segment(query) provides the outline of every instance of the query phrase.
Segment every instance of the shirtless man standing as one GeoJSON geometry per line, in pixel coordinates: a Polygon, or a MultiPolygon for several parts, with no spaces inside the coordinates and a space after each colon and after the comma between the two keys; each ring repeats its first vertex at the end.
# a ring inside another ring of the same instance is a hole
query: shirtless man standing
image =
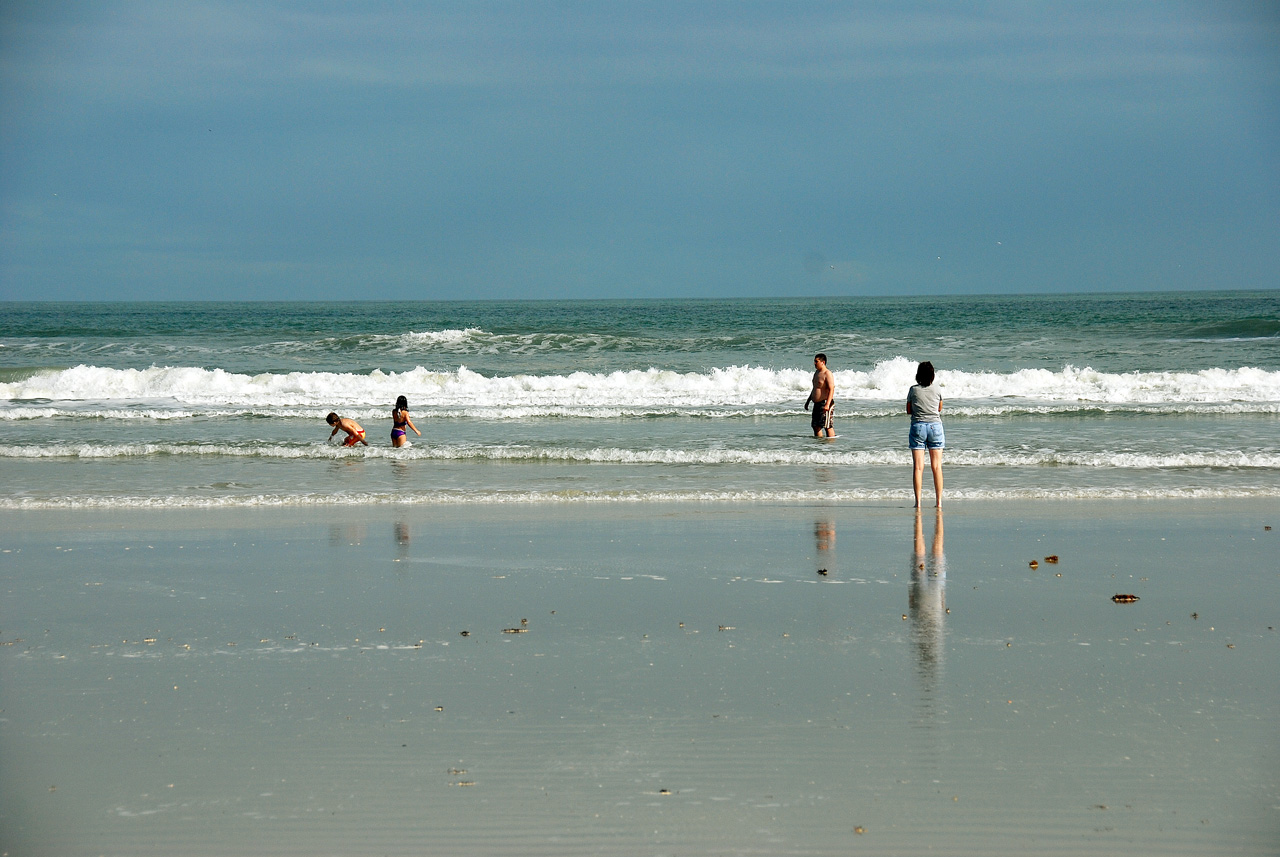
{"type": "Polygon", "coordinates": [[[831,372],[826,365],[827,359],[825,354],[819,352],[814,359],[815,371],[812,382],[813,386],[810,394],[804,405],[805,411],[809,410],[810,402],[814,406],[811,420],[814,436],[819,438],[825,432],[826,437],[834,437],[832,414],[834,391],[834,380],[831,372]]]}

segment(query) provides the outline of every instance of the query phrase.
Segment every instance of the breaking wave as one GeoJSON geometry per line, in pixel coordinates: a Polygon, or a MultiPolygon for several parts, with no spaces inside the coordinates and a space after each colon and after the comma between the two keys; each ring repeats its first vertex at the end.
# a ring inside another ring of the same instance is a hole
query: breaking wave
{"type": "MultiPolygon", "coordinates": [[[[244,374],[194,367],[153,367],[145,369],[118,369],[82,365],[67,369],[45,371],[0,384],[0,399],[29,412],[69,401],[96,403],[103,415],[122,407],[171,415],[174,410],[219,410],[377,408],[380,414],[397,395],[407,395],[413,408],[502,408],[529,415],[561,413],[580,416],[660,412],[687,409],[794,406],[808,394],[810,378],[808,371],[747,366],[716,367],[703,372],[679,372],[655,368],[599,373],[486,376],[462,366],[450,373],[418,368],[403,372],[338,373],[320,372],[244,374]]],[[[1194,372],[1146,372],[1112,373],[1068,366],[1060,370],[1023,369],[1008,373],[941,371],[937,380],[950,406],[993,408],[1053,405],[1088,406],[1252,405],[1270,413],[1280,400],[1280,372],[1253,368],[1212,368],[1194,372]]],[[[837,401],[860,407],[901,402],[914,377],[915,362],[899,357],[878,363],[867,371],[836,371],[837,401]]]]}

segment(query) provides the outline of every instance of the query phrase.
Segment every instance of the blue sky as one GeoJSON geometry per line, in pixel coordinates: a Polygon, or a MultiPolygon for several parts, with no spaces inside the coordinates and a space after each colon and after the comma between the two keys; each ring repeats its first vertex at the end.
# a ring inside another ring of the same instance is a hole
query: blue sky
{"type": "Polygon", "coordinates": [[[684,297],[1280,288],[1280,4],[1269,2],[823,2],[191,2],[10,2],[0,5],[0,299],[403,299],[684,297]]]}

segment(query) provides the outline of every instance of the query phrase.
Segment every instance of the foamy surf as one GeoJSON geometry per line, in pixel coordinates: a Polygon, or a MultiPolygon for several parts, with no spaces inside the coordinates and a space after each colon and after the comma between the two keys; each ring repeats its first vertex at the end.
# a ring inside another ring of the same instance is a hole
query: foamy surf
{"type": "MultiPolygon", "coordinates": [[[[46,444],[18,444],[0,448],[0,459],[151,459],[164,457],[301,460],[309,461],[370,460],[450,462],[482,461],[520,463],[590,463],[632,465],[677,465],[902,467],[909,460],[905,451],[898,447],[844,449],[828,444],[766,449],[700,448],[637,448],[485,444],[411,445],[399,448],[387,446],[346,447],[333,443],[163,443],[94,444],[57,442],[46,444]]],[[[1126,452],[1024,451],[957,449],[946,453],[948,467],[999,468],[1200,469],[1257,469],[1280,468],[1280,453],[1238,449],[1197,452],[1146,453],[1126,452]]]]}
{"type": "Polygon", "coordinates": [[[1280,481],[1280,361],[1274,348],[1280,305],[1273,294],[1194,297],[847,299],[724,302],[359,304],[13,306],[0,322],[6,365],[0,368],[0,476],[12,503],[153,496],[158,504],[216,502],[297,503],[312,495],[422,498],[434,492],[454,503],[475,496],[563,497],[713,498],[875,497],[909,482],[905,399],[919,358],[934,360],[943,396],[948,494],[961,496],[1089,496],[1090,491],[1129,496],[1254,496],[1280,481]],[[810,388],[812,354],[827,351],[837,384],[836,441],[815,442],[802,406],[810,388]],[[411,447],[390,447],[390,405],[402,394],[423,437],[411,447]],[[363,424],[371,447],[348,449],[326,442],[330,410],[363,424]]]}
{"type": "MultiPolygon", "coordinates": [[[[437,405],[418,409],[414,420],[456,420],[515,421],[557,419],[613,420],[623,419],[716,420],[796,419],[802,415],[801,401],[793,401],[769,405],[603,406],[588,404],[572,406],[542,405],[507,406],[489,405],[437,405]]],[[[194,407],[188,403],[152,401],[144,405],[121,402],[117,407],[94,401],[63,400],[45,405],[0,400],[0,421],[62,420],[143,422],[220,418],[260,418],[295,421],[323,420],[331,406],[306,406],[284,407],[260,406],[226,407],[217,405],[194,407]]],[[[1280,401],[1153,403],[1113,403],[1009,401],[1005,400],[946,402],[946,420],[974,417],[1098,417],[1112,415],[1158,416],[1280,415],[1280,401]]],[[[900,420],[903,414],[897,404],[870,400],[840,399],[837,410],[839,420],[900,420]]],[[[385,420],[389,411],[384,405],[342,405],[344,414],[363,422],[385,420]]]]}
{"type": "MultiPolygon", "coordinates": [[[[66,509],[107,510],[193,508],[264,508],[381,506],[542,505],[674,503],[718,504],[812,504],[824,506],[843,503],[876,502],[910,503],[910,493],[899,488],[815,490],[731,490],[681,491],[581,490],[541,491],[497,490],[483,492],[452,490],[421,492],[394,491],[237,494],[216,496],[195,494],[74,496],[53,498],[0,496],[0,509],[17,511],[66,509]]],[[[947,489],[947,501],[1026,500],[1047,501],[1280,498],[1280,486],[1253,486],[1241,489],[1184,486],[1173,488],[1095,487],[1058,488],[1043,487],[968,489],[947,489]]]]}
{"type": "MultiPolygon", "coordinates": [[[[810,372],[794,369],[774,369],[750,365],[713,368],[705,372],[679,372],[654,368],[598,373],[483,375],[462,366],[446,373],[418,367],[404,372],[335,373],[307,372],[244,374],[194,367],[161,367],[121,369],[82,365],[0,384],[0,398],[31,408],[33,400],[110,402],[159,400],[206,408],[270,408],[371,407],[407,394],[415,408],[501,407],[542,413],[557,409],[586,413],[593,409],[640,410],[683,408],[747,407],[801,402],[809,389],[810,372]]],[[[1145,372],[1111,373],[1067,366],[1060,370],[1024,369],[1006,373],[941,370],[937,377],[945,399],[962,406],[965,401],[1114,405],[1224,404],[1257,403],[1273,406],[1280,398],[1280,372],[1249,367],[1204,369],[1196,372],[1145,372]]],[[[915,363],[899,356],[864,370],[835,371],[838,402],[885,402],[902,400],[913,381],[915,363]]]]}

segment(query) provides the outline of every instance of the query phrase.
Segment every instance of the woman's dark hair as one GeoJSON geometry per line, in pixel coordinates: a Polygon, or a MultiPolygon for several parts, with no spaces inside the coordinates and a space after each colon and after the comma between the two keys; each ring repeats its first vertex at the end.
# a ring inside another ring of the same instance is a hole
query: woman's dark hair
{"type": "Polygon", "coordinates": [[[406,396],[402,395],[396,399],[395,406],[395,410],[407,410],[408,404],[406,396]]]}
{"type": "Polygon", "coordinates": [[[928,361],[919,363],[915,377],[917,384],[923,387],[928,387],[932,385],[935,378],[935,370],[933,364],[928,361]]]}

